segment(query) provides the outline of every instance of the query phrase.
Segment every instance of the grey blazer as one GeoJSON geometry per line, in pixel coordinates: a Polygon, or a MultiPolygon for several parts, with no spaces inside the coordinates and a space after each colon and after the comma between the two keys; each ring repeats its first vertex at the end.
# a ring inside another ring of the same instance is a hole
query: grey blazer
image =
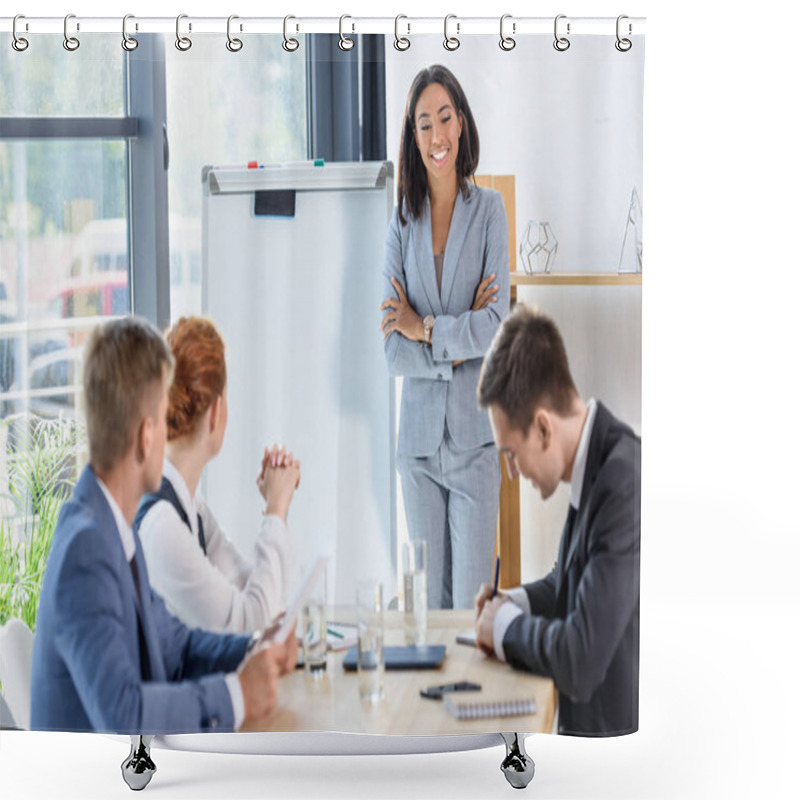
{"type": "Polygon", "coordinates": [[[559,733],[599,736],[629,733],[638,730],[639,654],[639,576],[641,481],[641,444],[630,428],[613,417],[599,402],[590,442],[580,504],[571,526],[566,524],[556,565],[548,576],[525,587],[531,608],[531,615],[522,614],[510,623],[503,640],[503,649],[510,665],[551,677],[559,691],[559,733]]]}
{"type": "Polygon", "coordinates": [[[470,184],[469,197],[458,193],[445,249],[440,297],[435,274],[429,200],[420,219],[401,226],[396,208],[386,236],[383,298],[397,296],[390,279],[395,277],[403,288],[412,307],[422,318],[431,313],[435,318],[432,345],[408,340],[395,330],[383,342],[390,375],[404,376],[397,456],[424,457],[436,452],[443,438],[445,422],[455,445],[460,449],[472,449],[493,442],[487,414],[477,405],[476,390],[482,359],[509,307],[510,283],[508,256],[508,224],[500,193],[470,184]],[[477,312],[471,310],[478,284],[493,271],[498,285],[497,302],[477,312]],[[465,360],[453,370],[452,360],[465,360]]]}

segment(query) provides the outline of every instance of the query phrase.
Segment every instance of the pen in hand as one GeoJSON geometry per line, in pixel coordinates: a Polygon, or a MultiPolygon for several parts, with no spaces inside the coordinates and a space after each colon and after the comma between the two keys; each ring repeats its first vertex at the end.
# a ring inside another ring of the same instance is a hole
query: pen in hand
{"type": "Polygon", "coordinates": [[[499,576],[500,563],[500,559],[499,554],[496,559],[495,571],[493,589],[492,596],[493,600],[497,595],[499,576]]]}

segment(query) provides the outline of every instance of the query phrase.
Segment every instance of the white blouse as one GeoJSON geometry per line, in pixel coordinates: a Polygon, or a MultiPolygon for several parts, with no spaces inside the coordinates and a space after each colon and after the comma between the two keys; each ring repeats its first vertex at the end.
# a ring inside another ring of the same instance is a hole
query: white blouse
{"type": "Polygon", "coordinates": [[[285,607],[285,584],[292,556],[288,527],[280,517],[274,515],[264,516],[255,545],[253,563],[243,557],[229,540],[198,492],[193,501],[183,477],[169,460],[164,460],[164,476],[170,481],[191,524],[191,532],[170,503],[163,499],[153,505],[142,520],[139,530],[152,588],[164,599],[169,610],[187,625],[217,632],[246,633],[265,628],[285,607]],[[202,518],[207,555],[203,553],[198,540],[197,514],[202,518]]]}

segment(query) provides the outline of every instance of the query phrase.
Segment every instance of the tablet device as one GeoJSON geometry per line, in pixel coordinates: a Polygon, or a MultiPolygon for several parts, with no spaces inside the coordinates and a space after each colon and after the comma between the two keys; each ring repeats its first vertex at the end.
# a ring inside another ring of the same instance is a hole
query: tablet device
{"type": "MultiPolygon", "coordinates": [[[[442,665],[445,655],[446,649],[445,645],[434,645],[430,646],[392,646],[383,648],[386,670],[415,669],[435,669],[442,665]]],[[[351,671],[357,669],[357,646],[349,649],[346,654],[343,663],[345,670],[351,671]]]]}

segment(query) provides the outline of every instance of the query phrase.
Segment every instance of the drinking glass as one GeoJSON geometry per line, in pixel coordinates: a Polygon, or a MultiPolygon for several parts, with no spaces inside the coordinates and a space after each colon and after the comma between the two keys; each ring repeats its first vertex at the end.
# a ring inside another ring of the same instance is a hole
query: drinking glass
{"type": "Polygon", "coordinates": [[[312,589],[310,594],[303,606],[301,617],[301,643],[303,648],[304,666],[305,674],[315,677],[319,677],[324,674],[327,666],[327,647],[326,598],[326,582],[324,572],[321,578],[312,589]]]}
{"type": "Polygon", "coordinates": [[[385,666],[384,655],[383,590],[381,582],[368,581],[357,584],[358,656],[357,665],[359,684],[359,696],[362,701],[377,702],[383,699],[384,693],[383,683],[385,666]]]}
{"type": "Polygon", "coordinates": [[[422,541],[409,541],[403,545],[404,620],[405,640],[407,645],[425,646],[426,642],[427,613],[426,543],[422,541]]]}

